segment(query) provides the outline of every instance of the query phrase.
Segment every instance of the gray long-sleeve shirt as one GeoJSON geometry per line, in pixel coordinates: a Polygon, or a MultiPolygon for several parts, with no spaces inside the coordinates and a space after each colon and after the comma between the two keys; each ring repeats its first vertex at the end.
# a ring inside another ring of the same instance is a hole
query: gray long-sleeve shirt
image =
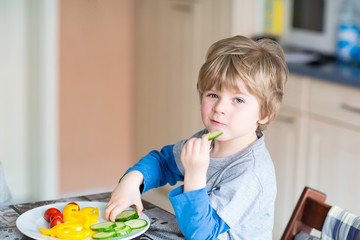
{"type": "MultiPolygon", "coordinates": [[[[274,206],[276,195],[276,181],[275,172],[272,160],[268,151],[265,145],[263,133],[258,133],[258,140],[245,149],[231,156],[223,158],[211,158],[207,174],[207,189],[211,206],[215,209],[217,213],[227,224],[230,228],[230,230],[220,235],[218,239],[247,239],[258,240],[272,239],[272,233],[274,217],[274,206]]],[[[178,168],[183,175],[184,173],[184,168],[181,161],[181,150],[186,140],[176,143],[173,150],[176,163],[178,168]]],[[[208,131],[206,129],[195,134],[193,137],[200,137],[208,131]]]]}

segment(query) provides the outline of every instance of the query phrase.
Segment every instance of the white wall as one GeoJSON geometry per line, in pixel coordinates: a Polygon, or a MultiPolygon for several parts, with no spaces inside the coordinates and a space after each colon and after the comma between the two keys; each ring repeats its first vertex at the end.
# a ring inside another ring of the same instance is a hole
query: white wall
{"type": "Polygon", "coordinates": [[[6,179],[13,196],[15,202],[21,202],[33,200],[50,198],[56,196],[57,192],[56,184],[57,178],[54,166],[56,162],[56,114],[57,110],[56,99],[56,63],[57,59],[56,40],[56,16],[57,2],[53,0],[49,1],[43,0],[28,1],[24,0],[0,0],[0,7],[0,146],[0,160],[3,164],[6,179]]]}
{"type": "Polygon", "coordinates": [[[14,198],[18,200],[23,200],[30,195],[30,190],[28,186],[30,175],[27,169],[29,165],[28,157],[27,126],[28,115],[26,106],[27,102],[27,91],[26,87],[27,83],[26,38],[26,5],[24,1],[1,0],[0,5],[1,26],[0,51],[0,160],[3,164],[6,179],[11,190],[14,198]]]}

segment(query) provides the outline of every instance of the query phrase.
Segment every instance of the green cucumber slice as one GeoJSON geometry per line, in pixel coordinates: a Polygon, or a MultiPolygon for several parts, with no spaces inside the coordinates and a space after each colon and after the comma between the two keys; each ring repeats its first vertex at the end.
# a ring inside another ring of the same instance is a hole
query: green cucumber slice
{"type": "Polygon", "coordinates": [[[224,133],[222,132],[217,131],[215,132],[208,133],[208,140],[210,141],[215,139],[224,133]]]}
{"type": "Polygon", "coordinates": [[[148,225],[148,222],[146,220],[142,219],[131,219],[133,220],[129,220],[125,222],[125,225],[129,226],[130,227],[132,228],[130,229],[139,229],[144,227],[148,225]]]}
{"type": "Polygon", "coordinates": [[[137,210],[124,210],[124,211],[117,215],[115,221],[118,222],[124,222],[132,219],[136,219],[140,217],[138,215],[136,211],[137,210]]]}
{"type": "Polygon", "coordinates": [[[106,232],[113,231],[116,226],[116,223],[112,222],[99,222],[101,223],[96,223],[90,226],[91,230],[99,232],[106,232]]]}
{"type": "Polygon", "coordinates": [[[92,237],[94,239],[106,239],[117,236],[116,232],[112,231],[110,232],[99,232],[95,233],[92,237]]]}
{"type": "Polygon", "coordinates": [[[118,231],[124,229],[126,226],[124,222],[116,222],[116,228],[115,226],[114,231],[118,231]]]}
{"type": "Polygon", "coordinates": [[[121,237],[126,235],[130,233],[132,231],[131,227],[127,226],[125,226],[125,228],[118,231],[116,231],[116,235],[117,237],[121,237]]]}

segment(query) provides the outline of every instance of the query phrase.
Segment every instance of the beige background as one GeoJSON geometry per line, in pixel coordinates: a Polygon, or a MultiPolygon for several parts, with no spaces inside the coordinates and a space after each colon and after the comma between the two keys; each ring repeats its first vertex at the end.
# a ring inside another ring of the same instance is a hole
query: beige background
{"type": "MultiPolygon", "coordinates": [[[[126,169],[149,151],[188,137],[202,127],[199,111],[199,101],[196,90],[197,74],[210,44],[221,38],[236,34],[251,36],[260,24],[255,13],[259,11],[257,1],[233,0],[72,0],[0,0],[1,29],[0,37],[0,160],[3,164],[7,181],[16,203],[52,199],[64,196],[112,190],[126,169]]],[[[160,195],[155,190],[154,195],[160,195]]]]}
{"type": "Polygon", "coordinates": [[[132,160],[133,91],[133,73],[134,25],[134,0],[108,0],[104,1],[70,0],[60,0],[59,5],[59,130],[59,175],[60,193],[69,193],[91,189],[99,189],[113,186],[128,167],[132,160]]]}

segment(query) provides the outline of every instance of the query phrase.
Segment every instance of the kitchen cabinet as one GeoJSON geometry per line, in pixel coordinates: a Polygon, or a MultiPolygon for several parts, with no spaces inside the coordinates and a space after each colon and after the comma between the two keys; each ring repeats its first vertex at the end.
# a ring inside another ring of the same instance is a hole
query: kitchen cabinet
{"type": "MultiPolygon", "coordinates": [[[[187,138],[203,128],[200,112],[200,100],[196,88],[198,72],[205,59],[206,52],[209,46],[218,39],[230,36],[232,29],[231,0],[218,1],[191,0],[136,0],[136,7],[135,80],[135,110],[134,155],[137,160],[153,149],[159,149],[166,144],[173,144],[182,139],[187,138]]],[[[172,187],[166,186],[162,188],[155,189],[144,194],[144,198],[159,205],[167,210],[173,211],[167,196],[172,187]]]]}
{"type": "Polygon", "coordinates": [[[310,107],[311,119],[309,123],[309,142],[308,175],[307,179],[309,185],[322,191],[328,195],[328,200],[329,204],[340,206],[360,215],[360,192],[355,184],[358,182],[358,170],[360,167],[360,150],[359,146],[360,140],[360,90],[333,84],[326,84],[319,82],[313,82],[310,94],[311,103],[310,107]]]}
{"type": "Polygon", "coordinates": [[[214,41],[231,35],[231,0],[222,1],[182,0],[136,0],[136,23],[135,88],[135,140],[135,157],[139,158],[152,149],[158,149],[167,144],[171,144],[188,137],[203,127],[200,117],[200,102],[196,87],[198,72],[205,59],[207,49],[214,41]]]}
{"type": "Polygon", "coordinates": [[[198,122],[188,117],[198,110],[197,104],[199,100],[196,91],[197,72],[195,71],[196,57],[200,50],[198,37],[195,29],[199,21],[197,15],[201,15],[198,1],[140,0],[136,2],[137,15],[136,34],[136,44],[135,101],[135,126],[135,155],[138,159],[152,149],[160,149],[163,145],[174,143],[180,138],[186,137],[198,126],[198,122]]]}
{"type": "Polygon", "coordinates": [[[295,111],[284,110],[272,124],[271,129],[270,126],[265,135],[266,144],[271,154],[276,170],[278,193],[275,208],[275,223],[274,230],[279,230],[278,236],[285,227],[288,220],[288,213],[291,212],[296,202],[296,192],[294,187],[297,183],[297,179],[296,168],[299,163],[298,150],[300,143],[301,125],[302,123],[300,114],[295,111]]]}
{"type": "Polygon", "coordinates": [[[357,180],[357,170],[360,166],[360,149],[358,145],[360,141],[360,89],[355,89],[348,87],[302,76],[290,74],[281,110],[278,116],[269,126],[265,133],[265,141],[273,159],[277,175],[278,193],[276,201],[274,233],[274,239],[279,239],[289,219],[304,186],[310,186],[327,194],[329,204],[338,205],[360,215],[360,192],[353,188],[357,180]]]}
{"type": "Polygon", "coordinates": [[[274,239],[279,239],[287,223],[289,217],[296,203],[299,193],[303,190],[297,185],[302,185],[303,181],[304,163],[304,152],[306,152],[306,137],[308,125],[308,116],[306,111],[308,103],[309,81],[310,80],[296,75],[291,75],[287,84],[281,110],[276,119],[272,122],[264,132],[266,145],[269,150],[273,160],[276,172],[278,192],[275,207],[274,239]]]}
{"type": "Polygon", "coordinates": [[[360,215],[360,192],[357,183],[359,182],[360,154],[360,150],[359,146],[360,140],[360,131],[355,131],[349,128],[338,125],[317,120],[311,120],[309,130],[309,157],[308,162],[309,168],[307,180],[308,185],[313,187],[327,194],[327,202],[332,205],[337,205],[354,213],[360,215]]]}

